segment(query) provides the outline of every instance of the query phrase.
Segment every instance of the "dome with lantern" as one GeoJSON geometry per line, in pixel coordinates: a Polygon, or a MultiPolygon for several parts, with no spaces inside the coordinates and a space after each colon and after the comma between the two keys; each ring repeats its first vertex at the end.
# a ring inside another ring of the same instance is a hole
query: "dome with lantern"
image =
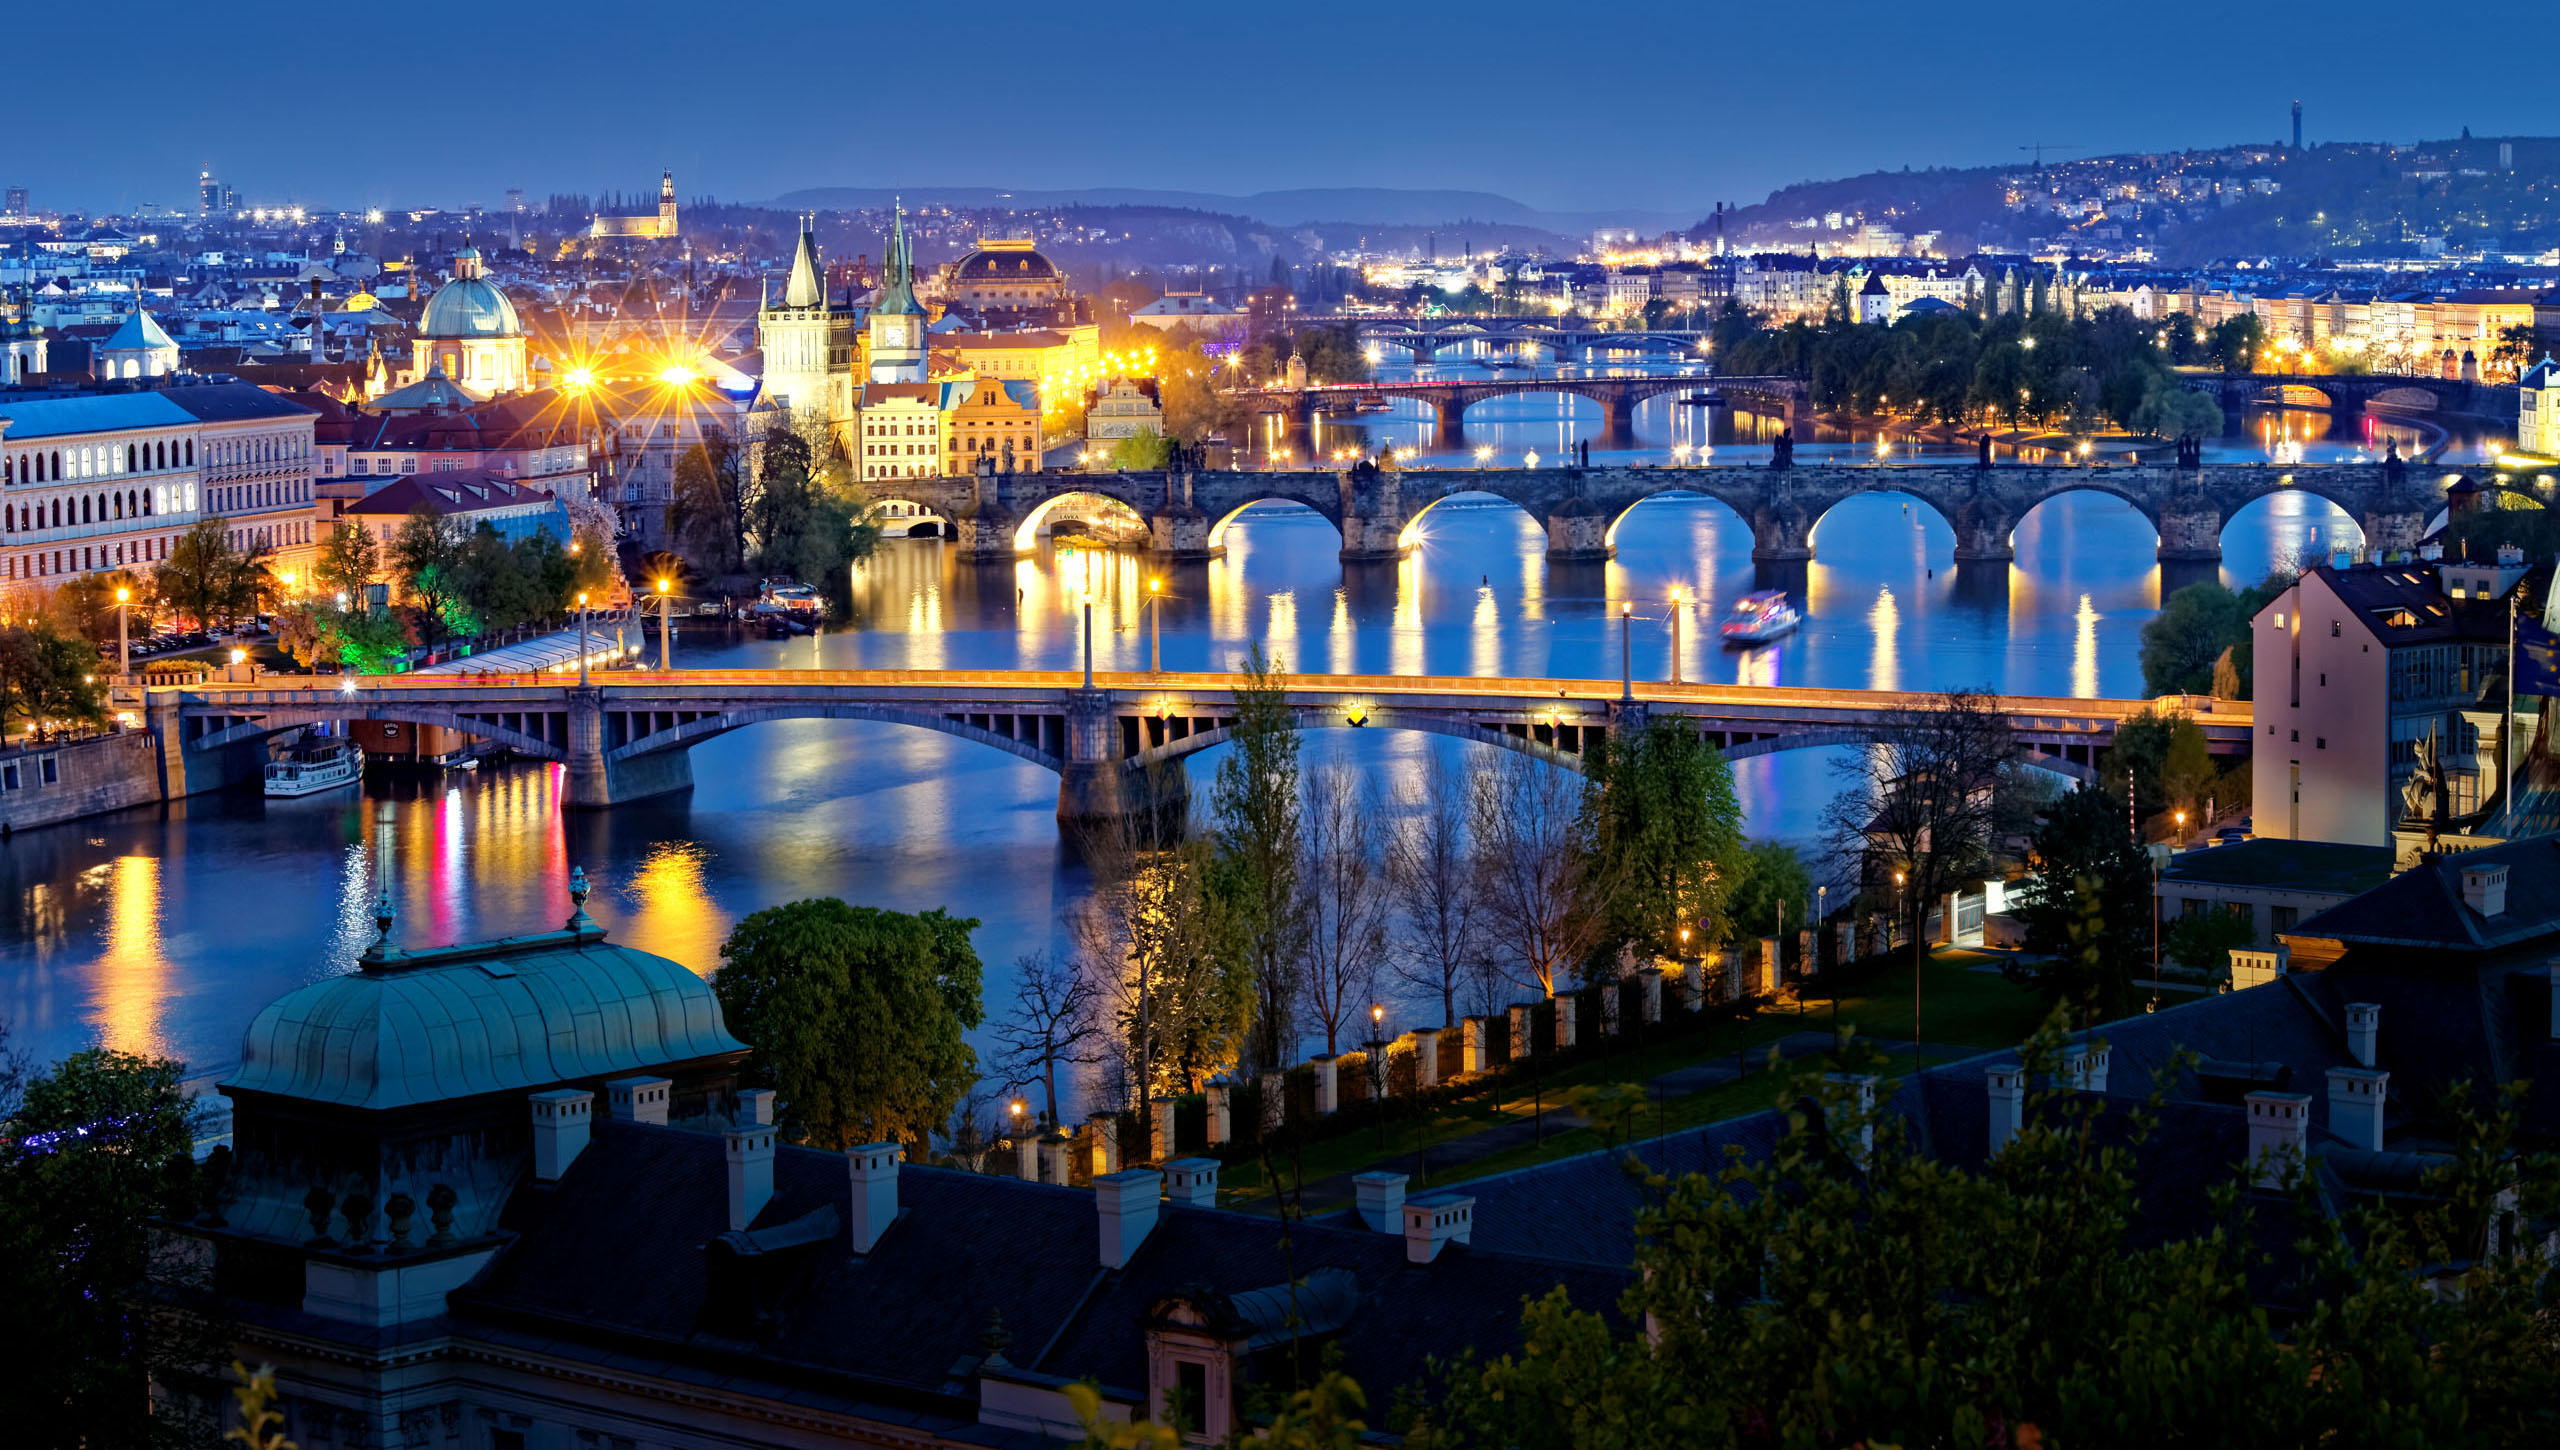
{"type": "Polygon", "coordinates": [[[521,326],[515,309],[503,291],[485,277],[481,255],[476,248],[466,247],[455,255],[453,278],[430,297],[418,333],[425,339],[476,339],[521,336],[521,326]]]}

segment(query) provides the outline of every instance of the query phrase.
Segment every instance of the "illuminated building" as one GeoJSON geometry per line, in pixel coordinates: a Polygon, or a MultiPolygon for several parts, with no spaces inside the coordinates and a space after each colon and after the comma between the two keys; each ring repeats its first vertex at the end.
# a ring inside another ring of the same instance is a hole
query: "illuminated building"
{"type": "Polygon", "coordinates": [[[599,238],[674,239],[680,235],[677,206],[670,168],[662,173],[656,215],[624,216],[596,215],[592,221],[590,236],[599,238]]]}
{"type": "Polygon", "coordinates": [[[1086,441],[1097,444],[1110,444],[1143,432],[1164,433],[1163,411],[1158,402],[1157,388],[1153,383],[1129,378],[1107,379],[1086,411],[1086,441]]]}
{"type": "Polygon", "coordinates": [[[1055,385],[1098,371],[1102,361],[1098,326],[1090,323],[1074,323],[1060,327],[998,332],[949,331],[932,333],[929,340],[934,358],[981,377],[1024,379],[1055,385]]]}
{"type": "Polygon", "coordinates": [[[993,456],[1000,468],[1009,455],[1016,471],[1037,471],[1043,443],[1040,388],[1031,381],[982,378],[940,383],[945,471],[956,475],[971,470],[978,455],[993,456]]]}
{"type": "Polygon", "coordinates": [[[2548,353],[2518,380],[2519,404],[2517,452],[2543,458],[2560,459],[2560,365],[2548,353]]]}
{"type": "Polygon", "coordinates": [[[523,391],[527,385],[526,339],[515,308],[502,291],[484,276],[481,253],[468,245],[454,255],[452,279],[430,297],[418,329],[411,383],[423,382],[432,371],[480,397],[523,391]]]}
{"type": "Polygon", "coordinates": [[[762,403],[812,416],[840,429],[853,417],[854,315],[851,308],[833,305],[827,295],[824,269],[813,233],[805,220],[781,302],[767,301],[758,312],[757,329],[762,356],[762,403]]]}
{"type": "Polygon", "coordinates": [[[179,350],[176,343],[149,313],[137,306],[115,333],[92,349],[92,373],[101,379],[156,378],[178,372],[179,350]]]}
{"type": "Polygon", "coordinates": [[[875,384],[922,384],[927,376],[926,317],[913,292],[913,259],[901,207],[895,215],[891,244],[884,268],[880,298],[867,317],[869,380],[875,384]]]}
{"type": "Polygon", "coordinates": [[[854,459],[860,480],[867,482],[940,476],[943,471],[943,437],[942,384],[919,382],[873,382],[864,389],[854,442],[854,459]]]}
{"type": "Polygon", "coordinates": [[[977,247],[943,268],[938,279],[938,291],[951,306],[977,312],[1046,314],[1067,301],[1065,275],[1027,239],[981,238],[977,247]]]}

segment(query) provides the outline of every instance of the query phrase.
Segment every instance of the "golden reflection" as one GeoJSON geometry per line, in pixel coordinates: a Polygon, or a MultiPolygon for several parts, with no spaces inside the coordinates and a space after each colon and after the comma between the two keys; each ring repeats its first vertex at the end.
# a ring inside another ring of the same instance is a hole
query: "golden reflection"
{"type": "Polygon", "coordinates": [[[1898,604],[1889,586],[1879,586],[1876,599],[1867,616],[1873,635],[1873,651],[1868,688],[1879,690],[1899,689],[1898,638],[1900,619],[1898,604]]]}
{"type": "Polygon", "coordinates": [[[1356,648],[1355,633],[1346,589],[1338,588],[1333,593],[1333,612],[1328,634],[1328,672],[1338,674],[1356,674],[1356,648]]]}
{"type": "Polygon", "coordinates": [[[92,985],[92,1012],[103,1046],[120,1052],[158,1056],[168,1055],[162,1022],[171,968],[161,948],[161,862],[154,857],[129,854],[83,873],[83,887],[103,887],[107,896],[104,949],[92,985]]]}
{"type": "Polygon", "coordinates": [[[1283,590],[1270,593],[1264,645],[1271,664],[1278,668],[1305,672],[1299,649],[1299,634],[1295,592],[1283,590]]]}
{"type": "Polygon", "coordinates": [[[1390,635],[1390,672],[1401,676],[1418,676],[1426,673],[1421,593],[1425,575],[1417,557],[1409,551],[1397,564],[1397,583],[1390,635]]]}
{"type": "Polygon", "coordinates": [[[1750,686],[1773,687],[1781,684],[1780,671],[1783,651],[1776,646],[1765,646],[1739,653],[1736,663],[1737,683],[1750,686]]]}
{"type": "Polygon", "coordinates": [[[908,668],[925,669],[948,669],[948,636],[945,625],[942,594],[937,586],[923,585],[910,588],[906,609],[908,668]]]}
{"type": "Polygon", "coordinates": [[[1478,677],[1493,677],[1501,674],[1499,609],[1494,591],[1488,585],[1479,587],[1469,633],[1469,674],[1478,677]]]}
{"type": "Polygon", "coordinates": [[[2099,617],[2089,593],[2082,593],[2075,617],[2076,628],[2072,671],[2072,693],[2075,698],[2097,698],[2098,692],[2097,626],[2099,617]]]}
{"type": "Polygon", "coordinates": [[[670,957],[707,977],[719,960],[719,947],[731,923],[726,913],[715,905],[705,883],[709,850],[692,841],[667,841],[652,847],[620,894],[632,912],[626,929],[629,940],[649,942],[649,951],[670,957]]]}

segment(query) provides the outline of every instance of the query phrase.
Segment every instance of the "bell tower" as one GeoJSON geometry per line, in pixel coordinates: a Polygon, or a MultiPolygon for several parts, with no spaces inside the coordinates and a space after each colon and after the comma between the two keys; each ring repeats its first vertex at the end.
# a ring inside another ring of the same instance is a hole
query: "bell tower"
{"type": "Polygon", "coordinates": [[[671,168],[663,169],[658,203],[659,235],[663,238],[672,239],[680,235],[676,197],[673,185],[671,168]]]}
{"type": "Polygon", "coordinates": [[[910,383],[926,381],[925,319],[912,288],[913,258],[904,230],[902,204],[895,213],[892,238],[884,268],[880,302],[870,313],[867,327],[870,359],[869,378],[874,383],[910,383]]]}

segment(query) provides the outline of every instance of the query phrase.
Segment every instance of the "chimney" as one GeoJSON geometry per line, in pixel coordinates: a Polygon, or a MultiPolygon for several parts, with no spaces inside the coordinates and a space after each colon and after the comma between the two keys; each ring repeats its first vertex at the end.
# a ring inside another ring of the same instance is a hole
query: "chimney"
{"type": "Polygon", "coordinates": [[[2485,918],[2496,918],[2504,912],[2509,867],[2502,863],[2483,863],[2463,866],[2460,873],[2462,897],[2465,905],[2485,918]]]}
{"type": "Polygon", "coordinates": [[[1871,1156],[1873,1145],[1873,1116],[1878,1076],[1870,1074],[1827,1073],[1824,1081],[1846,1088],[1852,1108],[1859,1118],[1855,1141],[1855,1156],[1863,1163],[1871,1156]]]}
{"type": "Polygon", "coordinates": [[[2301,1161],[2307,1139],[2309,1094],[2261,1091],[2245,1094],[2244,1103],[2248,1118],[2248,1162],[2256,1187],[2280,1187],[2293,1166],[2301,1161]]]}
{"type": "Polygon", "coordinates": [[[2365,1068],[2372,1068],[2376,1065],[2379,1005],[2370,1003],[2349,1003],[2346,1007],[2346,1034],[2349,1053],[2358,1065],[2365,1068]]]}
{"type": "Polygon", "coordinates": [[[1187,1157],[1172,1160],[1165,1165],[1167,1198],[1175,1204],[1201,1208],[1216,1207],[1217,1179],[1220,1165],[1217,1159],[1205,1157],[1187,1157]]]}
{"type": "Polygon", "coordinates": [[[1989,1126],[1988,1151],[1996,1155],[2023,1127],[2024,1069],[2019,1066],[1995,1066],[1987,1070],[1987,1089],[1989,1104],[1989,1126]]]}
{"type": "Polygon", "coordinates": [[[1101,1265],[1107,1269],[1125,1268],[1154,1227],[1158,1216],[1163,1174],[1153,1169],[1131,1169],[1097,1178],[1094,1183],[1099,1213],[1101,1265]]]}
{"type": "Polygon", "coordinates": [[[733,1231],[744,1231],[772,1199],[775,1144],[775,1130],[768,1125],[752,1124],[728,1129],[725,1133],[726,1149],[728,1228],[733,1231]]]}
{"type": "Polygon", "coordinates": [[[776,1095],[772,1089],[742,1089],[737,1093],[738,1125],[772,1126],[775,1120],[774,1106],[776,1095]]]}
{"type": "Polygon", "coordinates": [[[878,1142],[851,1148],[847,1153],[852,1190],[851,1203],[851,1241],[854,1254],[869,1254],[898,1214],[898,1170],[903,1150],[896,1142],[878,1142]]]}
{"type": "Polygon", "coordinates": [[[561,1178],[587,1145],[591,1126],[592,1092],[564,1089],[533,1094],[530,1098],[533,1128],[535,1180],[550,1183],[561,1178]]]}
{"type": "Polygon", "coordinates": [[[2384,1123],[2388,1073],[2367,1068],[2332,1068],[2328,1070],[2329,1130],[2358,1148],[2378,1152],[2383,1149],[2385,1133],[2384,1123]]]}
{"type": "Polygon", "coordinates": [[[2103,1045],[2093,1041],[2084,1041],[2066,1050],[2062,1061],[2064,1084],[2073,1090],[2100,1093],[2106,1092],[2110,1051],[2103,1045]]]}
{"type": "Polygon", "coordinates": [[[1370,1171],[1355,1175],[1353,1179],[1358,1217],[1367,1228],[1380,1232],[1401,1232],[1407,1175],[1380,1171],[1370,1171]]]}
{"type": "Polygon", "coordinates": [[[615,1121],[666,1126],[669,1120],[670,1080],[662,1077],[638,1076],[610,1081],[606,1084],[610,1116],[615,1121]]]}
{"type": "Polygon", "coordinates": [[[1433,1263],[1446,1244],[1470,1242],[1474,1198],[1453,1192],[1440,1192],[1425,1195],[1402,1204],[1403,1229],[1408,1262],[1417,1265],[1433,1263]]]}

